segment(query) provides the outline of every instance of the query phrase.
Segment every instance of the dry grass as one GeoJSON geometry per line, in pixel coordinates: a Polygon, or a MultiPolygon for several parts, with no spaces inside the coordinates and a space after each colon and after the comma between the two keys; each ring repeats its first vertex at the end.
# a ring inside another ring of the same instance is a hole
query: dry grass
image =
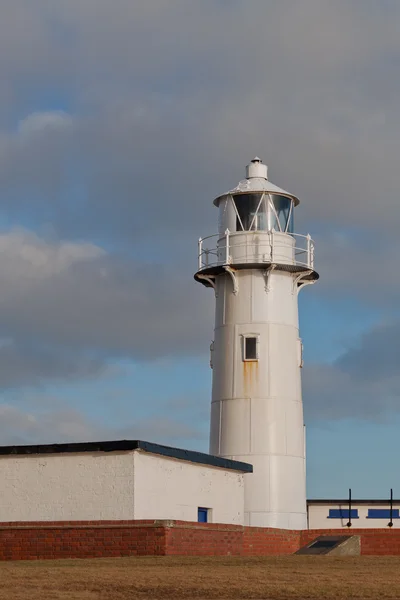
{"type": "Polygon", "coordinates": [[[348,558],[287,556],[283,557],[247,558],[206,558],[142,557],[133,558],[0,563],[0,600],[91,600],[176,599],[302,599],[400,599],[400,557],[360,557],[348,558]]]}

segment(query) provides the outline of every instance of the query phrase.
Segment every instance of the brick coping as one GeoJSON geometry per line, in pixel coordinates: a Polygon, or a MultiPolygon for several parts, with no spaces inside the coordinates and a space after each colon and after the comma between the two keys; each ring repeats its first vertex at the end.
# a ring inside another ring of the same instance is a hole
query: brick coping
{"type": "Polygon", "coordinates": [[[330,535],[345,531],[351,534],[357,534],[362,533],[366,535],[376,533],[392,533],[400,532],[400,528],[359,528],[355,527],[350,529],[346,527],[338,528],[292,530],[269,527],[256,527],[243,525],[216,523],[203,523],[187,521],[163,519],[147,519],[143,520],[78,520],[74,521],[70,520],[66,521],[10,521],[0,522],[0,530],[19,529],[65,529],[122,528],[170,528],[189,529],[211,531],[220,531],[239,532],[250,531],[254,533],[277,533],[283,535],[291,535],[308,536],[316,534],[323,535],[323,534],[330,535]]]}

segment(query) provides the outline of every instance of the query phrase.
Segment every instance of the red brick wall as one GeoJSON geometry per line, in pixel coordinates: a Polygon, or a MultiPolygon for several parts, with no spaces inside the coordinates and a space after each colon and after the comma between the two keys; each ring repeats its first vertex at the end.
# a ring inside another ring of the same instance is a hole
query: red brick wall
{"type": "Polygon", "coordinates": [[[325,529],[315,530],[305,530],[301,532],[301,546],[304,546],[320,535],[359,535],[361,539],[361,555],[400,555],[400,529],[387,528],[383,529],[368,529],[344,528],[342,529],[335,529],[329,530],[325,529]]]}
{"type": "MultiPolygon", "coordinates": [[[[246,527],[230,525],[193,523],[178,521],[166,521],[148,520],[142,521],[33,522],[0,523],[0,560],[17,560],[102,557],[138,555],[274,555],[291,554],[320,535],[349,533],[348,529],[293,531],[274,529],[246,527]]],[[[361,535],[361,553],[365,555],[400,555],[400,529],[351,529],[351,534],[361,535]]]]}
{"type": "Polygon", "coordinates": [[[298,550],[300,546],[300,531],[296,531],[265,528],[249,527],[245,527],[243,535],[243,548],[242,553],[245,555],[261,556],[262,555],[275,555],[292,554],[298,550]]]}
{"type": "Polygon", "coordinates": [[[105,557],[136,555],[165,555],[165,527],[157,521],[105,521],[103,522],[70,522],[0,523],[0,560],[18,560],[72,558],[105,557]]]}
{"type": "Polygon", "coordinates": [[[199,555],[207,556],[218,555],[222,556],[233,555],[241,555],[243,544],[243,527],[239,526],[218,524],[208,524],[192,523],[175,521],[172,526],[166,527],[166,554],[171,555],[199,555]]]}

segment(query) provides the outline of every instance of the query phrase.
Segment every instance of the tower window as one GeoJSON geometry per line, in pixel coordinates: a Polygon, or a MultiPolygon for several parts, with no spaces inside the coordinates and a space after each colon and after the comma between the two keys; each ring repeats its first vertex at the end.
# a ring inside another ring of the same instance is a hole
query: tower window
{"type": "Polygon", "coordinates": [[[253,335],[249,335],[244,337],[243,353],[243,360],[247,361],[254,360],[258,360],[259,356],[258,345],[259,347],[258,340],[258,336],[253,335]]]}

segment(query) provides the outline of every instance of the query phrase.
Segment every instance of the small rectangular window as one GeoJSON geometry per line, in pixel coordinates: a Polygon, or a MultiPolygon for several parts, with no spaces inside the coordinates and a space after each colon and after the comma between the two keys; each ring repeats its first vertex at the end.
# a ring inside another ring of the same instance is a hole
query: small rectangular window
{"type": "MultiPolygon", "coordinates": [[[[372,519],[390,519],[390,510],[389,508],[387,509],[368,509],[368,514],[367,518],[372,519]]],[[[400,518],[399,513],[399,509],[392,509],[392,518],[394,519],[398,519],[400,518]]]]}
{"type": "Polygon", "coordinates": [[[351,511],[348,510],[350,509],[329,509],[329,514],[328,518],[335,519],[349,519],[351,515],[352,520],[353,519],[358,519],[358,509],[351,509],[351,511]]]}
{"type": "Polygon", "coordinates": [[[254,360],[258,360],[258,336],[244,336],[243,358],[245,361],[254,360]]]}
{"type": "Polygon", "coordinates": [[[203,523],[207,523],[208,521],[208,515],[209,509],[207,508],[199,507],[198,510],[198,522],[203,523]]]}

